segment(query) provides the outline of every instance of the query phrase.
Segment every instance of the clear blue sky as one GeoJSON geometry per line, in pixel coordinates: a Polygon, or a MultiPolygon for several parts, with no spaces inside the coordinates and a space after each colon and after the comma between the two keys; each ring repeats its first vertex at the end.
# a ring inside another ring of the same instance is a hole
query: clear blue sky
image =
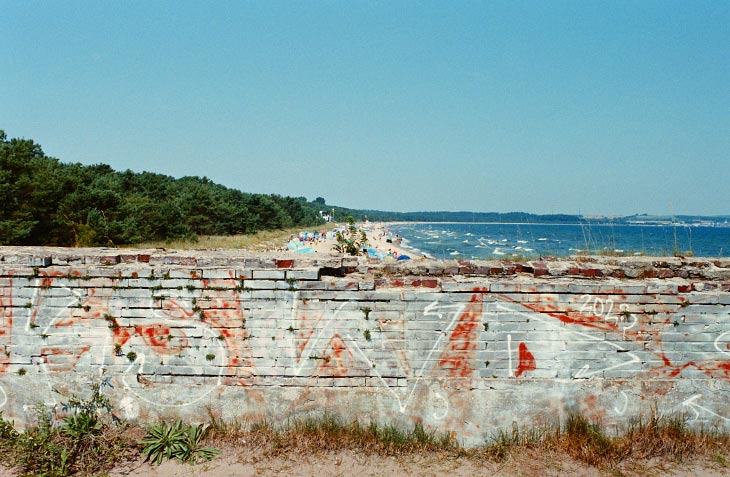
{"type": "Polygon", "coordinates": [[[433,210],[606,214],[656,213],[730,214],[730,1],[479,1],[475,2],[355,1],[168,1],[0,1],[0,126],[9,136],[35,139],[48,154],[65,162],[106,163],[118,170],[151,171],[175,176],[198,175],[243,191],[326,198],[332,205],[402,211],[433,210]]]}

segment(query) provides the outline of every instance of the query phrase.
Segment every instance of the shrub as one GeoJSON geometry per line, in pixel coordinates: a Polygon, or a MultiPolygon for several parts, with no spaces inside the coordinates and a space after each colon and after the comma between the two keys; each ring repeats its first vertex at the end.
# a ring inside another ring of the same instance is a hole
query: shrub
{"type": "Polygon", "coordinates": [[[132,443],[126,436],[127,427],[114,424],[112,412],[108,397],[101,392],[103,388],[111,385],[107,379],[91,385],[91,396],[85,399],[73,394],[68,402],[62,405],[62,411],[68,414],[62,419],[56,418],[56,407],[47,407],[42,404],[36,405],[36,424],[21,433],[16,432],[11,422],[0,419],[0,433],[3,455],[9,464],[19,467],[24,475],[41,475],[51,477],[61,477],[75,473],[90,474],[97,474],[128,455],[133,448],[132,443]]]}

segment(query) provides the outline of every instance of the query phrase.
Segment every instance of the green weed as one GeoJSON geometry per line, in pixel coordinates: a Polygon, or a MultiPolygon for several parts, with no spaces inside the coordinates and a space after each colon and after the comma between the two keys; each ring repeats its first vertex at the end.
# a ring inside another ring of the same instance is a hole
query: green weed
{"type": "Polygon", "coordinates": [[[194,464],[201,460],[210,460],[219,454],[220,450],[212,447],[203,447],[201,442],[207,433],[209,428],[207,425],[189,426],[182,425],[182,421],[178,420],[171,426],[163,422],[149,428],[148,433],[140,442],[144,447],[142,451],[147,461],[158,465],[165,460],[177,459],[185,463],[194,464]]]}

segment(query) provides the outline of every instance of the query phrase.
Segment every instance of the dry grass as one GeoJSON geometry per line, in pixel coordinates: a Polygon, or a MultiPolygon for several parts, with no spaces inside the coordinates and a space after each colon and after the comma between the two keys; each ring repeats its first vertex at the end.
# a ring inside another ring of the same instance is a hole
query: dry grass
{"type": "Polygon", "coordinates": [[[474,453],[492,460],[501,461],[525,449],[533,449],[567,455],[576,460],[598,468],[616,468],[623,463],[645,461],[656,458],[679,462],[694,458],[711,458],[720,463],[725,462],[730,439],[730,435],[720,429],[693,429],[688,426],[685,416],[660,417],[653,411],[649,417],[634,420],[621,432],[615,435],[608,435],[599,423],[591,422],[581,414],[570,414],[565,423],[538,428],[520,429],[515,426],[512,430],[497,432],[488,444],[474,453]]]}
{"type": "Polygon", "coordinates": [[[309,453],[329,452],[354,449],[367,454],[393,455],[441,452],[445,451],[456,452],[459,448],[449,433],[439,434],[427,431],[418,423],[408,431],[394,425],[381,425],[376,423],[362,424],[357,421],[346,422],[335,416],[325,415],[319,418],[306,418],[290,420],[283,428],[277,428],[267,421],[261,421],[246,426],[236,422],[232,425],[213,418],[209,440],[213,445],[230,445],[233,440],[255,448],[264,449],[266,454],[274,456],[294,451],[309,453]]]}
{"type": "Polygon", "coordinates": [[[727,452],[730,436],[720,430],[698,430],[690,428],[683,416],[662,418],[653,413],[648,419],[636,419],[623,432],[609,436],[599,423],[590,422],[584,415],[570,414],[564,423],[522,429],[516,426],[494,433],[483,447],[472,449],[462,449],[449,433],[439,434],[427,431],[419,424],[408,430],[389,425],[363,424],[356,421],[346,422],[333,416],[292,420],[285,427],[277,428],[265,421],[249,424],[227,424],[211,416],[212,424],[209,444],[226,447],[244,447],[262,450],[265,455],[274,456],[291,453],[312,454],[354,450],[361,454],[396,455],[433,455],[464,458],[476,461],[502,462],[521,458],[526,455],[560,455],[596,468],[622,474],[621,468],[638,468],[653,459],[671,462],[682,462],[693,459],[706,459],[723,466],[728,464],[727,452]]]}
{"type": "Polygon", "coordinates": [[[102,475],[120,463],[137,460],[139,453],[138,441],[144,434],[142,428],[124,423],[118,426],[105,426],[102,432],[86,434],[80,438],[69,437],[60,432],[47,433],[37,428],[31,428],[20,434],[0,437],[0,463],[10,467],[14,467],[25,475],[42,475],[55,476],[75,474],[82,475],[102,475]]]}
{"type": "Polygon", "coordinates": [[[290,237],[304,230],[331,230],[337,226],[333,222],[308,228],[300,227],[278,230],[260,231],[253,234],[224,236],[198,236],[195,241],[185,240],[179,240],[159,242],[150,242],[135,244],[133,248],[166,248],[184,250],[239,249],[254,251],[273,251],[284,249],[290,237]]]}
{"type": "MultiPolygon", "coordinates": [[[[728,455],[730,436],[719,429],[707,430],[689,428],[684,416],[660,417],[654,412],[647,418],[634,420],[618,434],[608,435],[600,425],[579,414],[571,414],[564,422],[538,427],[520,428],[516,426],[494,433],[484,446],[474,449],[461,448],[450,433],[431,433],[418,423],[408,430],[398,426],[345,420],[326,414],[320,417],[292,419],[282,426],[275,426],[265,420],[246,422],[224,422],[209,410],[210,430],[204,444],[221,448],[226,453],[244,453],[262,461],[291,455],[312,456],[325,454],[334,455],[343,451],[366,455],[425,458],[430,463],[461,462],[463,458],[479,467],[497,462],[500,466],[515,463],[533,463],[536,469],[546,465],[573,467],[578,462],[578,469],[596,469],[599,475],[646,475],[650,471],[684,462],[701,461],[723,471],[730,466],[728,455]]],[[[139,439],[144,433],[143,429],[125,425],[120,427],[107,428],[103,434],[93,436],[95,451],[84,453],[71,470],[83,475],[95,474],[111,467],[116,462],[139,458],[139,439]]],[[[28,467],[32,462],[13,457],[15,446],[9,436],[4,436],[0,441],[4,461],[20,470],[36,470],[40,450],[31,455],[34,467],[28,467]]],[[[527,470],[525,475],[541,475],[527,470]]]]}

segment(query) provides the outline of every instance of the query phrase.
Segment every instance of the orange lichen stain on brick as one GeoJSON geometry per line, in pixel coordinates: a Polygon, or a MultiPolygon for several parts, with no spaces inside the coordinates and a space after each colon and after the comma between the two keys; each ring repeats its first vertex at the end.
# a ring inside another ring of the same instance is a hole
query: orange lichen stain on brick
{"type": "Polygon", "coordinates": [[[478,329],[481,324],[482,310],[482,296],[474,294],[450,335],[446,346],[438,363],[441,368],[447,370],[450,377],[468,377],[475,371],[475,354],[477,349],[478,329]]]}
{"type": "Polygon", "coordinates": [[[520,377],[523,373],[533,371],[537,369],[536,362],[533,354],[528,350],[527,346],[524,342],[520,342],[518,347],[519,357],[519,364],[515,372],[515,377],[520,377]]]}

